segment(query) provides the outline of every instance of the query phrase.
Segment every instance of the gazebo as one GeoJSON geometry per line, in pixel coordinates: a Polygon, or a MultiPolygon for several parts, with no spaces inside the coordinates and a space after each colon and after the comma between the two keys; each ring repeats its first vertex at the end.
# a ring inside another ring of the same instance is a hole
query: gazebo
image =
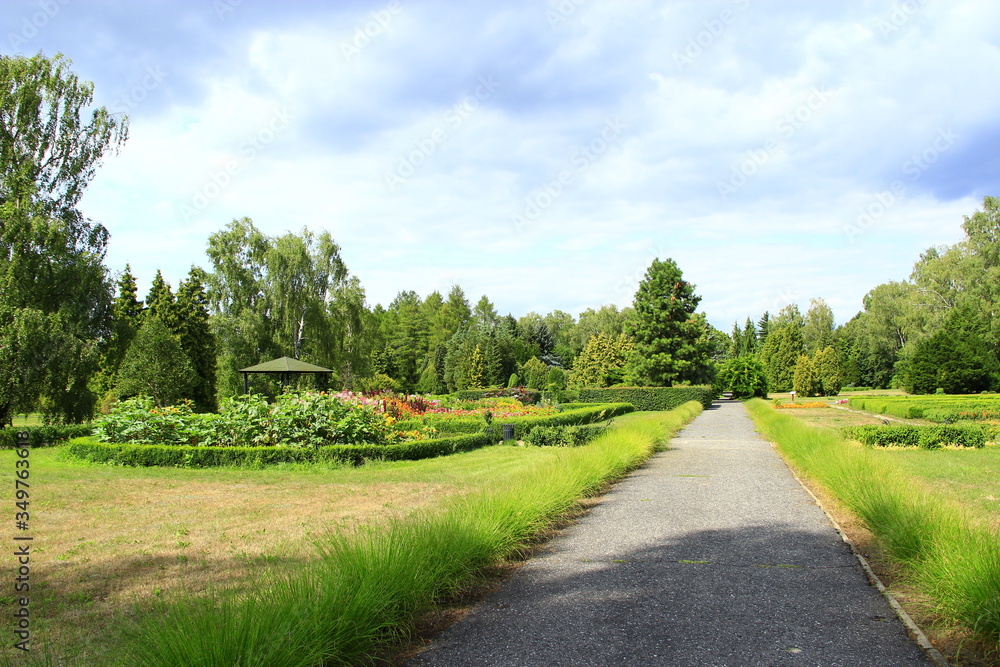
{"type": "Polygon", "coordinates": [[[270,374],[278,374],[283,385],[287,385],[292,377],[304,374],[314,374],[318,376],[328,376],[335,371],[288,357],[282,357],[277,359],[238,370],[243,374],[245,393],[249,393],[249,374],[253,373],[270,374]]]}

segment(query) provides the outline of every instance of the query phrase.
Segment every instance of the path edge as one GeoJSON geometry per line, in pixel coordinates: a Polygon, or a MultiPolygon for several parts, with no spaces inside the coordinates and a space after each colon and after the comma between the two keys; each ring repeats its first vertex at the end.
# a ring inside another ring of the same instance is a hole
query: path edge
{"type": "Polygon", "coordinates": [[[786,467],[795,479],[823,512],[836,531],[858,561],[870,583],[880,592],[913,638],[936,667],[953,667],[939,650],[935,648],[922,630],[899,603],[883,583],[871,567],[864,555],[860,552],[833,516],[827,510],[819,499],[808,487],[787,462],[773,442],[768,442],[779,456],[786,467]]]}

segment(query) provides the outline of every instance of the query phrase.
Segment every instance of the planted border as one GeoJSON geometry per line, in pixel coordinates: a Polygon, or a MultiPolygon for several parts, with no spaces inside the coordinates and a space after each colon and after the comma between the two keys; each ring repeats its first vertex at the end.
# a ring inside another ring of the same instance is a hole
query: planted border
{"type": "Polygon", "coordinates": [[[698,401],[705,409],[709,408],[716,397],[716,392],[710,385],[684,387],[617,387],[581,389],[579,401],[587,403],[631,403],[638,410],[647,411],[672,410],[691,400],[698,401]]]}
{"type": "MultiPolygon", "coordinates": [[[[89,437],[72,439],[67,446],[67,453],[72,457],[97,463],[138,467],[167,466],[198,468],[219,466],[258,467],[286,463],[336,462],[357,465],[370,461],[417,460],[472,450],[500,442],[502,436],[501,425],[494,423],[490,428],[478,433],[381,446],[363,444],[322,446],[314,448],[297,448],[272,446],[254,447],[224,447],[103,443],[89,437]]],[[[525,417],[511,420],[515,428],[515,438],[521,439],[533,428],[541,426],[566,426],[599,422],[635,410],[629,403],[597,406],[564,412],[553,416],[537,418],[525,417]]]]}

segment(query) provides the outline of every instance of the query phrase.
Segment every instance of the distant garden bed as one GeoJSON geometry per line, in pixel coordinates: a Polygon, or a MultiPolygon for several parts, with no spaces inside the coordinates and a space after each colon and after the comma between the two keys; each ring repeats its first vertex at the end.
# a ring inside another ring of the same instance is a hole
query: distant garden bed
{"type": "MultiPolygon", "coordinates": [[[[522,439],[535,427],[557,427],[596,423],[635,409],[631,404],[596,405],[558,412],[555,408],[526,405],[514,398],[497,398],[455,402],[451,407],[419,397],[389,395],[378,397],[308,392],[283,395],[273,405],[257,395],[232,398],[218,414],[194,414],[187,405],[159,408],[143,397],[120,403],[112,413],[94,422],[94,436],[73,439],[66,450],[71,456],[95,462],[123,465],[203,467],[226,465],[256,467],[280,463],[342,462],[356,465],[375,460],[415,460],[470,450],[501,442],[503,422],[512,425],[514,439],[522,439]],[[456,425],[473,432],[434,437],[456,425]]],[[[563,436],[550,433],[539,441],[573,444],[583,435],[563,436]]]]}

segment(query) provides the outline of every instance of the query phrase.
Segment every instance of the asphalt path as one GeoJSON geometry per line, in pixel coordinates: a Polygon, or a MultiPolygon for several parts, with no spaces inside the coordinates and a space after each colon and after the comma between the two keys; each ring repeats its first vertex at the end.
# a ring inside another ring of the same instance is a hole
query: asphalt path
{"type": "Polygon", "coordinates": [[[664,665],[886,666],[931,664],[879,593],[868,582],[860,566],[827,517],[797,481],[771,446],[759,437],[741,402],[719,401],[671,440],[671,450],[659,454],[608,493],[592,510],[517,571],[503,586],[406,664],[411,667],[502,666],[664,665]]]}

